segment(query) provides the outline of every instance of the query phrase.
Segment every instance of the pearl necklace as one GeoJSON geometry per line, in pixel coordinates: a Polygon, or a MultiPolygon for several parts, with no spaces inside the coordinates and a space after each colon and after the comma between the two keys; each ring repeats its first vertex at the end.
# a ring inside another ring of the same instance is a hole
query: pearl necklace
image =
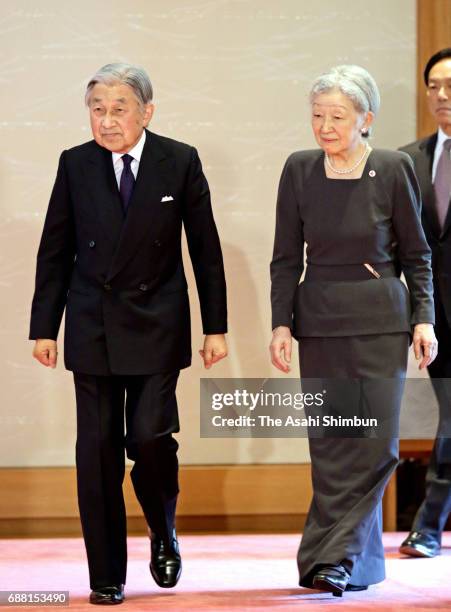
{"type": "Polygon", "coordinates": [[[366,156],[369,152],[370,148],[367,142],[363,154],[359,160],[350,168],[341,170],[334,168],[331,162],[327,153],[325,153],[325,160],[327,165],[329,169],[338,174],[348,174],[353,172],[362,162],[366,156]]]}

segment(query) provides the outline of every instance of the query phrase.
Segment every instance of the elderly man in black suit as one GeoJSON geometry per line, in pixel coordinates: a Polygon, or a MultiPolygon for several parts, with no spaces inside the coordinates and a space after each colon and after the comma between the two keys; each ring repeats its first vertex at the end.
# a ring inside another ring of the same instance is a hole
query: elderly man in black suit
{"type": "Polygon", "coordinates": [[[195,148],[146,130],[154,110],[151,83],[144,69],[126,64],[109,64],[100,69],[87,84],[86,98],[94,140],[62,152],[38,252],[35,290],[32,307],[30,338],[36,340],[33,354],[44,366],[57,366],[57,335],[65,307],[65,366],[74,373],[77,408],[77,433],[76,456],[79,507],[90,572],[91,604],[114,604],[123,602],[126,573],[126,519],[122,487],[126,455],[135,462],[130,475],[151,534],[150,572],[160,587],[173,587],[177,582],[182,568],[174,524],[178,485],[177,443],[171,434],[180,430],[175,392],[179,371],[191,364],[190,314],[187,288],[182,259],[181,232],[184,227],[197,285],[205,338],[201,356],[207,369],[226,355],[226,289],[220,243],[212,214],[209,189],[195,148]]]}
{"type": "Polygon", "coordinates": [[[411,532],[401,546],[400,551],[405,554],[420,557],[432,557],[440,553],[442,532],[451,509],[451,315],[451,208],[450,204],[451,184],[451,48],[446,48],[433,55],[427,64],[424,73],[429,110],[437,123],[438,131],[401,149],[413,159],[423,198],[422,221],[425,233],[432,252],[432,260],[436,317],[436,333],[438,340],[438,356],[428,369],[439,405],[439,425],[426,479],[426,496],[415,517],[411,532]]]}

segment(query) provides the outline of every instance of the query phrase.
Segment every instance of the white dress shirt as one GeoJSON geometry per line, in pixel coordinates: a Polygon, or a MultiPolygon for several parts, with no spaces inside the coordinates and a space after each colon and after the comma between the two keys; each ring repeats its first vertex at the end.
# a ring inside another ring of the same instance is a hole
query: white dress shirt
{"type": "MultiPolygon", "coordinates": [[[[144,129],[140,139],[137,143],[128,153],[133,159],[130,165],[134,176],[136,181],[140,161],[146,138],[146,133],[144,129]]],[[[118,188],[120,187],[120,181],[124,165],[122,157],[125,153],[120,153],[112,152],[112,160],[115,174],[117,182],[118,188]]]]}
{"type": "Polygon", "coordinates": [[[432,182],[434,182],[437,168],[438,162],[443,150],[443,145],[446,140],[451,138],[451,136],[447,136],[445,132],[439,126],[436,146],[434,152],[433,164],[432,169],[432,182]]]}

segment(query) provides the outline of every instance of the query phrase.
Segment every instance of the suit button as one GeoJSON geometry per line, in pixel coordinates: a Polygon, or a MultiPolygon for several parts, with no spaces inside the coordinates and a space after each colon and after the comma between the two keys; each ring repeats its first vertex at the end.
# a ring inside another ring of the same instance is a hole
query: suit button
{"type": "Polygon", "coordinates": [[[96,244],[95,241],[91,240],[89,243],[89,247],[92,248],[94,248],[95,244],[96,244]]]}
{"type": "Polygon", "coordinates": [[[143,285],[142,283],[139,287],[139,289],[142,291],[147,291],[148,287],[148,285],[143,283],[143,285]]]}
{"type": "Polygon", "coordinates": [[[111,285],[106,283],[105,285],[104,283],[104,290],[106,291],[110,291],[111,289],[111,285]]]}
{"type": "Polygon", "coordinates": [[[161,242],[159,240],[155,240],[154,243],[155,246],[159,247],[161,246],[161,242]]]}

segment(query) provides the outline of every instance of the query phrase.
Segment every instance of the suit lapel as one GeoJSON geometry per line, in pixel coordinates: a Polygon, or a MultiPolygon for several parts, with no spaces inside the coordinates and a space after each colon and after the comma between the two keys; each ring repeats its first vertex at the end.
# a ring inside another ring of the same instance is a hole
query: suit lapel
{"type": "Polygon", "coordinates": [[[437,140],[437,134],[435,134],[420,143],[419,148],[419,154],[416,160],[415,168],[421,189],[424,212],[435,235],[438,237],[441,233],[437,213],[434,188],[432,182],[432,169],[434,153],[437,140]]]}
{"type": "Polygon", "coordinates": [[[448,203],[448,209],[443,228],[441,235],[442,238],[451,228],[451,197],[448,203]]]}
{"type": "Polygon", "coordinates": [[[124,217],[112,161],[111,152],[96,144],[95,145],[92,153],[88,158],[86,164],[86,177],[88,189],[91,193],[93,203],[96,211],[99,224],[109,242],[114,246],[117,244],[122,228],[124,217]]]}
{"type": "Polygon", "coordinates": [[[146,130],[146,139],[139,165],[138,173],[133,193],[123,225],[117,248],[110,267],[107,281],[111,279],[118,274],[135,253],[144,237],[150,238],[151,227],[157,223],[156,215],[160,205],[161,195],[165,190],[165,186],[169,181],[170,168],[173,160],[166,155],[158,137],[146,130]]]}

